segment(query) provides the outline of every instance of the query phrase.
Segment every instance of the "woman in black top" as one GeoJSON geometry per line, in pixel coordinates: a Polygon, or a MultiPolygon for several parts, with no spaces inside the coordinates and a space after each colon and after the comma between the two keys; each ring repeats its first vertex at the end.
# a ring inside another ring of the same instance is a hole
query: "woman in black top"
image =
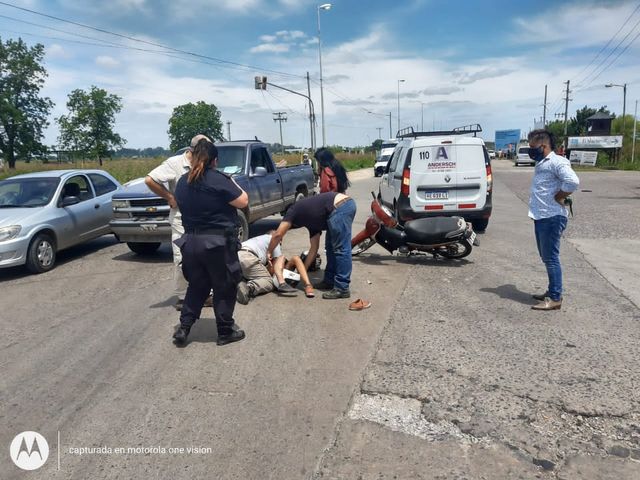
{"type": "Polygon", "coordinates": [[[244,331],[237,329],[233,317],[236,299],[236,287],[242,276],[237,254],[239,248],[237,208],[245,208],[248,203],[248,196],[232,178],[216,170],[218,152],[213,143],[203,139],[193,148],[190,172],[181,177],[176,186],[175,197],[181,212],[185,233],[176,243],[182,251],[182,267],[185,277],[189,283],[180,317],[180,326],[173,336],[175,345],[185,346],[191,327],[200,316],[205,300],[213,289],[213,304],[218,333],[217,345],[222,345],[241,340],[245,337],[244,331]]]}

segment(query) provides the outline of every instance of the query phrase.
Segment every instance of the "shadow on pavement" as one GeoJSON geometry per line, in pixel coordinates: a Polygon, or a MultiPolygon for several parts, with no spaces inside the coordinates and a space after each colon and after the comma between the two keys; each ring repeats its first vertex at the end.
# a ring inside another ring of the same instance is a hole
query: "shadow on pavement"
{"type": "Polygon", "coordinates": [[[373,266],[384,266],[396,263],[412,265],[421,265],[433,267],[461,267],[473,263],[465,259],[455,260],[445,259],[440,257],[436,258],[430,255],[411,255],[407,257],[402,256],[370,254],[368,255],[365,254],[353,257],[353,262],[373,266]]]}
{"type": "Polygon", "coordinates": [[[119,242],[111,235],[106,235],[79,245],[74,246],[56,253],[56,261],[53,269],[48,272],[40,274],[33,274],[27,270],[25,266],[17,266],[4,269],[0,269],[0,282],[20,279],[32,276],[36,278],[42,277],[45,278],[50,275],[53,275],[57,268],[69,262],[77,260],[106,248],[116,245],[119,242]]]}
{"type": "Polygon", "coordinates": [[[154,304],[150,305],[149,308],[158,309],[156,308],[174,307],[178,299],[178,295],[174,295],[161,302],[154,304]]]}
{"type": "Polygon", "coordinates": [[[515,285],[511,284],[506,284],[498,287],[492,288],[481,288],[480,290],[481,292],[492,293],[502,298],[512,300],[522,304],[529,305],[533,305],[537,303],[532,297],[530,293],[519,290],[515,285]]]}

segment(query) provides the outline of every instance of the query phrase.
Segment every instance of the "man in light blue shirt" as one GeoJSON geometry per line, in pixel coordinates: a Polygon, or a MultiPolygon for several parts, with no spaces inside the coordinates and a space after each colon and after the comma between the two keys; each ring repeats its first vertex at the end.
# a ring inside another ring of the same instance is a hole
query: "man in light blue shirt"
{"type": "Polygon", "coordinates": [[[529,203],[529,217],[534,220],[536,241],[539,254],[546,267],[549,282],[547,291],[543,294],[532,296],[541,302],[531,308],[535,310],[560,310],[562,303],[562,271],[559,257],[561,236],[567,225],[568,215],[565,199],[578,188],[579,180],[572,168],[568,159],[554,153],[555,145],[555,140],[552,134],[544,129],[532,131],[529,135],[529,155],[536,163],[534,176],[531,187],[529,203]]]}

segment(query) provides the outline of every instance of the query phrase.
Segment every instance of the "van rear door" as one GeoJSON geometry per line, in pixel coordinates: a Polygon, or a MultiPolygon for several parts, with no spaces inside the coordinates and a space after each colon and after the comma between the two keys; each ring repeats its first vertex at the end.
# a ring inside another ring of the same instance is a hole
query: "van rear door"
{"type": "Polygon", "coordinates": [[[465,210],[480,210],[485,207],[487,192],[487,166],[485,160],[485,150],[482,144],[459,144],[456,146],[457,158],[457,168],[456,172],[457,180],[457,197],[458,209],[462,211],[462,216],[465,210]]]}
{"type": "Polygon", "coordinates": [[[457,202],[457,178],[456,173],[457,155],[455,146],[450,143],[436,145],[422,146],[414,146],[411,159],[410,188],[410,203],[413,211],[418,212],[433,212],[455,210],[457,202]]]}

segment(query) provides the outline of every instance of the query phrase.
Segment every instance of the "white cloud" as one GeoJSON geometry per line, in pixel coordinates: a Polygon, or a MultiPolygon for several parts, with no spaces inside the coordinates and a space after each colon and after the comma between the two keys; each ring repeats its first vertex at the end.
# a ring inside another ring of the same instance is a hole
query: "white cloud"
{"type": "Polygon", "coordinates": [[[96,57],[95,62],[98,66],[109,69],[113,69],[118,67],[120,66],[120,62],[119,62],[115,59],[113,57],[104,55],[105,56],[100,56],[96,57]]]}
{"type": "Polygon", "coordinates": [[[250,53],[281,53],[289,51],[290,46],[291,45],[287,44],[266,43],[254,47],[250,49],[250,53]]]}
{"type": "Polygon", "coordinates": [[[63,47],[56,43],[54,43],[46,47],[46,54],[49,59],[68,59],[72,57],[71,53],[63,47]]]}
{"type": "Polygon", "coordinates": [[[261,42],[268,43],[274,42],[277,40],[277,36],[271,35],[264,35],[260,37],[259,38],[261,42]]]}
{"type": "MultiPolygon", "coordinates": [[[[538,15],[531,18],[515,18],[517,28],[512,37],[515,42],[542,44],[554,44],[561,48],[571,48],[600,45],[607,41],[621,26],[637,6],[636,2],[619,3],[607,2],[598,2],[592,1],[580,1],[553,8],[553,12],[541,11],[538,15]],[[569,28],[561,28],[561,26],[574,26],[569,28]]],[[[617,38],[621,39],[637,20],[633,18],[617,38]]]]}

